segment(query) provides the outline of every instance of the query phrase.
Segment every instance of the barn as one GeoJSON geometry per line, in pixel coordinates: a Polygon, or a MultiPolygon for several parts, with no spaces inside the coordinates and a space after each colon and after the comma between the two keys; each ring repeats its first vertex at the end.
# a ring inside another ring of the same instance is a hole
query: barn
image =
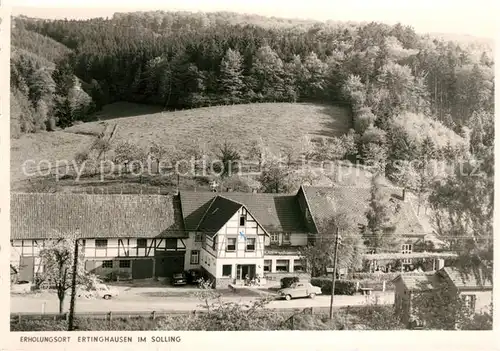
{"type": "Polygon", "coordinates": [[[33,281],[36,274],[44,271],[38,254],[46,241],[59,236],[77,232],[85,254],[85,266],[87,270],[102,277],[124,279],[137,279],[171,277],[175,272],[183,272],[189,259],[186,254],[189,238],[184,229],[178,201],[174,196],[163,195],[81,194],[55,193],[11,193],[11,263],[19,271],[19,279],[33,281]]]}

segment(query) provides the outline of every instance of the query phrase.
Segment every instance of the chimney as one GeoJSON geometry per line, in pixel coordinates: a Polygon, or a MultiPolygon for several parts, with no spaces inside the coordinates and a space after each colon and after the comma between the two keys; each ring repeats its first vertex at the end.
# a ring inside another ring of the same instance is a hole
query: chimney
{"type": "Polygon", "coordinates": [[[402,191],[402,200],[405,201],[406,201],[406,188],[403,188],[402,191]]]}
{"type": "Polygon", "coordinates": [[[437,270],[441,270],[440,269],[444,268],[445,264],[445,263],[444,259],[438,259],[437,262],[437,270]]]}

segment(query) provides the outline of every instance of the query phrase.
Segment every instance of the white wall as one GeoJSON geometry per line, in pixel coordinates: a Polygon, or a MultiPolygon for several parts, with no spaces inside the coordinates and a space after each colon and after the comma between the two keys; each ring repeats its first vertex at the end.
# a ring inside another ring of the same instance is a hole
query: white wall
{"type": "Polygon", "coordinates": [[[222,278],[223,269],[223,265],[232,265],[231,274],[232,272],[231,278],[236,279],[237,277],[237,265],[255,265],[256,274],[263,278],[263,258],[247,258],[243,259],[239,258],[225,258],[223,259],[217,259],[216,265],[215,276],[217,278],[222,278]]]}
{"type": "MultiPolygon", "coordinates": [[[[262,258],[264,254],[264,239],[266,235],[264,231],[257,223],[250,213],[247,213],[245,224],[244,226],[240,226],[240,216],[244,209],[242,206],[233,216],[217,233],[217,244],[216,249],[218,258],[262,258]],[[226,252],[227,238],[236,238],[236,251],[232,252],[226,252]],[[255,238],[255,251],[246,251],[246,242],[245,238],[255,238]],[[240,235],[241,230],[246,235],[244,237],[240,235]]],[[[207,247],[211,245],[211,243],[207,243],[207,247]]],[[[212,250],[209,247],[208,250],[212,250]]]]}
{"type": "Polygon", "coordinates": [[[460,295],[476,295],[475,311],[476,313],[483,312],[488,312],[493,298],[493,294],[492,291],[470,291],[466,292],[461,292],[460,295]]]}
{"type": "Polygon", "coordinates": [[[185,266],[185,269],[196,269],[200,267],[201,265],[201,258],[202,242],[195,242],[196,232],[189,232],[189,238],[185,239],[183,239],[186,244],[185,266]],[[191,252],[193,251],[198,251],[199,253],[199,264],[191,264],[191,252]]]}

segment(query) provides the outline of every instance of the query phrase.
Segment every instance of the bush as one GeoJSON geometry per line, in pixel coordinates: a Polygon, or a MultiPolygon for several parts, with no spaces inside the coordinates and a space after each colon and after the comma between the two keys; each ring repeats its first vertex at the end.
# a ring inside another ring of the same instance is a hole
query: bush
{"type": "Polygon", "coordinates": [[[286,288],[290,287],[293,283],[299,282],[299,277],[295,276],[291,277],[283,277],[280,282],[281,282],[281,288],[286,288]]]}
{"type": "MultiPolygon", "coordinates": [[[[335,283],[335,295],[353,295],[356,291],[356,282],[349,280],[337,280],[335,283]]],[[[322,291],[322,294],[330,295],[332,291],[332,284],[331,279],[327,278],[315,278],[310,281],[312,285],[320,287],[322,291]]]]}

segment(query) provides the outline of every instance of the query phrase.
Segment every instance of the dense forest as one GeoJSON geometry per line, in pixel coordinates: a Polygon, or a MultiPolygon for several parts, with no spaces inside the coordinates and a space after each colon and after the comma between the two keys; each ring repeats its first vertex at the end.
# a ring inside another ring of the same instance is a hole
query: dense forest
{"type": "Polygon", "coordinates": [[[494,63],[491,49],[482,45],[462,44],[418,34],[411,28],[402,25],[305,22],[297,22],[272,18],[249,19],[241,15],[226,13],[197,14],[165,12],[115,14],[112,19],[70,20],[41,20],[22,17],[13,19],[11,74],[11,135],[18,138],[21,134],[67,127],[78,121],[89,121],[106,104],[121,101],[159,105],[167,111],[207,106],[265,102],[314,102],[349,106],[354,132],[344,139],[327,142],[320,153],[327,158],[346,158],[381,167],[389,179],[427,198],[434,212],[438,230],[444,237],[456,237],[458,243],[474,254],[467,257],[492,257],[494,102],[494,63]],[[447,162],[446,174],[438,180],[428,169],[434,159],[447,162]],[[346,151],[345,143],[355,143],[354,150],[346,151]],[[474,242],[462,240],[464,235],[474,238],[474,242]]]}

